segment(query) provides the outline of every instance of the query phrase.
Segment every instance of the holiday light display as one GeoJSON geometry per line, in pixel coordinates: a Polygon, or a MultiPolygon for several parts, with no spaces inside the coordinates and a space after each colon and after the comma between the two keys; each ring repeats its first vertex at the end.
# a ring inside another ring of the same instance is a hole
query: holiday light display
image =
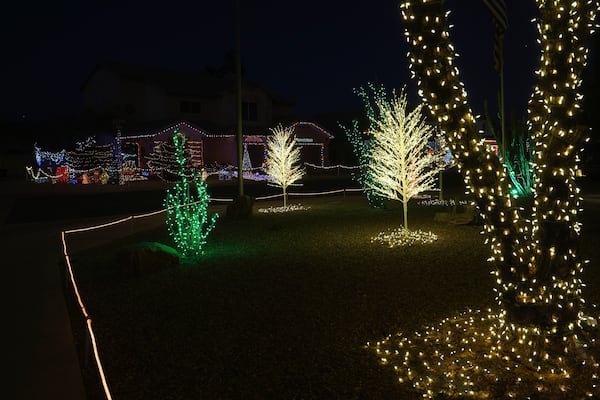
{"type": "Polygon", "coordinates": [[[163,180],[171,182],[178,181],[182,173],[187,177],[193,176],[193,168],[191,160],[191,154],[190,150],[186,145],[182,150],[182,155],[183,159],[180,160],[177,155],[177,146],[168,142],[158,141],[154,147],[153,152],[148,157],[148,166],[151,172],[163,180]],[[179,163],[183,160],[183,164],[179,163]]]}
{"type": "Polygon", "coordinates": [[[528,197],[533,195],[533,190],[535,179],[534,169],[532,168],[531,161],[533,157],[533,151],[530,151],[530,145],[525,139],[523,134],[519,134],[513,129],[514,136],[510,146],[505,151],[505,158],[504,163],[512,185],[510,192],[514,197],[528,197]]]}
{"type": "Polygon", "coordinates": [[[300,204],[296,204],[294,205],[290,205],[281,207],[277,207],[259,208],[258,211],[260,213],[270,214],[273,213],[284,213],[294,211],[305,211],[310,209],[310,207],[304,206],[300,204]]]}
{"type": "MultiPolygon", "coordinates": [[[[348,139],[352,146],[359,165],[358,171],[352,173],[353,179],[362,187],[370,205],[377,207],[383,207],[384,198],[372,189],[369,183],[373,180],[368,167],[371,143],[372,143],[369,132],[363,132],[359,127],[359,122],[356,120],[352,120],[350,126],[339,125],[345,132],[348,139]]],[[[386,100],[385,88],[369,83],[366,88],[360,87],[354,91],[362,101],[369,125],[375,124],[377,117],[373,104],[377,102],[386,100]]]]}
{"type": "Polygon", "coordinates": [[[114,144],[98,145],[94,137],[89,137],[84,141],[76,143],[76,149],[71,151],[67,151],[65,155],[65,160],[73,179],[80,171],[81,175],[94,170],[114,171],[114,144]]]}
{"type": "Polygon", "coordinates": [[[595,0],[536,0],[540,15],[537,21],[541,57],[537,83],[529,105],[529,130],[535,141],[535,168],[534,205],[531,219],[525,218],[522,211],[512,205],[507,175],[496,154],[480,141],[465,90],[454,62],[456,55],[448,33],[448,12],[443,11],[441,0],[402,1],[400,8],[410,49],[411,73],[417,78],[420,95],[441,127],[481,213],[486,240],[491,246],[491,256],[497,287],[498,310],[470,311],[424,329],[411,336],[397,335],[372,344],[383,362],[392,365],[401,382],[409,382],[426,397],[432,398],[440,394],[465,398],[531,398],[574,399],[599,397],[600,349],[596,339],[598,332],[597,315],[592,306],[586,307],[581,291],[582,262],[576,249],[580,228],[577,218],[580,208],[580,195],[575,183],[578,155],[586,136],[577,127],[581,99],[581,73],[586,63],[587,51],[586,43],[595,27],[595,20],[600,4],[595,0]]]}
{"type": "Polygon", "coordinates": [[[37,146],[37,142],[34,145],[35,152],[34,150],[36,163],[40,168],[45,162],[50,163],[54,165],[60,165],[64,163],[65,158],[66,150],[64,149],[58,152],[51,152],[42,150],[41,148],[37,146]]]}
{"type": "Polygon", "coordinates": [[[188,161],[185,152],[185,136],[175,129],[173,139],[177,163],[179,167],[180,179],[176,185],[167,191],[165,202],[168,230],[175,243],[180,256],[187,261],[197,261],[202,255],[207,236],[214,227],[218,214],[214,214],[209,218],[207,209],[209,201],[206,184],[196,172],[192,173],[191,184],[186,175],[186,165],[188,161]]]}
{"type": "Polygon", "coordinates": [[[403,90],[399,95],[394,94],[390,100],[382,99],[377,99],[375,104],[377,115],[371,124],[371,129],[370,133],[372,138],[367,167],[369,171],[368,175],[373,179],[366,183],[375,193],[387,199],[401,201],[403,210],[404,230],[408,231],[408,204],[410,199],[424,191],[435,189],[435,178],[444,160],[445,152],[438,152],[428,151],[429,138],[434,134],[433,128],[426,123],[421,115],[422,105],[419,105],[411,111],[407,111],[407,99],[403,90]]]}
{"type": "Polygon", "coordinates": [[[420,230],[409,230],[402,228],[398,228],[383,232],[382,232],[371,238],[371,243],[376,243],[384,245],[391,248],[395,247],[410,246],[417,244],[425,244],[437,241],[438,237],[434,233],[420,230]]]}
{"type": "MultiPolygon", "coordinates": [[[[533,195],[533,186],[535,178],[534,169],[531,164],[534,157],[533,146],[531,145],[526,122],[517,123],[513,120],[512,127],[512,140],[510,144],[502,145],[503,162],[512,186],[510,190],[511,195],[516,198],[529,197],[533,195]]],[[[487,107],[487,103],[485,103],[485,112],[487,124],[493,135],[497,138],[496,129],[492,123],[487,107]]]]}
{"type": "Polygon", "coordinates": [[[295,141],[292,128],[284,128],[280,125],[272,129],[272,135],[267,138],[267,155],[266,172],[270,178],[270,184],[281,187],[283,191],[284,208],[287,207],[287,190],[288,186],[293,185],[304,176],[305,172],[300,163],[300,150],[295,141]]]}

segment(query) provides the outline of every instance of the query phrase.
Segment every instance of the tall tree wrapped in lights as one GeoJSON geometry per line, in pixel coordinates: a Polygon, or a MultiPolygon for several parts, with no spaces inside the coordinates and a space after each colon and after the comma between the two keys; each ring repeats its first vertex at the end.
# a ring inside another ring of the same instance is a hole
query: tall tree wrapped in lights
{"type": "Polygon", "coordinates": [[[175,130],[173,138],[180,179],[175,186],[167,191],[165,202],[168,231],[175,243],[180,256],[185,260],[191,262],[198,261],[202,255],[207,236],[215,225],[218,214],[213,214],[210,219],[207,211],[209,200],[206,184],[196,172],[192,174],[191,183],[186,175],[185,136],[175,130]]]}
{"type": "Polygon", "coordinates": [[[408,204],[410,199],[425,191],[435,189],[435,178],[441,167],[446,152],[438,152],[428,151],[428,144],[434,133],[433,127],[427,125],[422,115],[422,103],[412,110],[408,112],[406,95],[404,91],[398,96],[394,93],[391,100],[381,99],[376,99],[377,117],[371,122],[371,131],[372,141],[368,163],[369,175],[373,179],[367,183],[372,190],[380,196],[392,200],[399,200],[402,204],[403,209],[404,229],[408,231],[408,204]]]}
{"type": "Polygon", "coordinates": [[[415,388],[431,398],[439,394],[476,398],[533,398],[571,399],[600,397],[599,366],[600,350],[597,342],[597,317],[588,316],[582,296],[582,261],[578,253],[580,197],[576,182],[578,155],[586,138],[577,126],[582,96],[579,91],[588,51],[586,44],[595,27],[595,19],[600,5],[597,0],[536,0],[540,15],[537,22],[542,57],[537,82],[529,106],[529,130],[535,142],[536,181],[534,188],[534,204],[530,219],[511,203],[507,174],[497,156],[480,141],[465,90],[454,62],[456,55],[448,33],[448,12],[444,11],[441,0],[402,1],[400,8],[406,31],[412,74],[418,79],[419,93],[440,125],[469,187],[474,194],[484,222],[484,234],[490,244],[497,286],[498,311],[472,311],[450,318],[414,337],[389,338],[374,345],[381,359],[394,365],[402,381],[410,381],[415,388]]]}
{"type": "Polygon", "coordinates": [[[280,125],[271,129],[272,135],[267,138],[267,147],[266,151],[267,155],[267,174],[271,179],[272,184],[276,186],[281,187],[283,191],[284,207],[287,207],[287,188],[291,185],[293,185],[303,177],[305,172],[300,163],[300,149],[296,143],[292,127],[284,128],[280,125]]]}

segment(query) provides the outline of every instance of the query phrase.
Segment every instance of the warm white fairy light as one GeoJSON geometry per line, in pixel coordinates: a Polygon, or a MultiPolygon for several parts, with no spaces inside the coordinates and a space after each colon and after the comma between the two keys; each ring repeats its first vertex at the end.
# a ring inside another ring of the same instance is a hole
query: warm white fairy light
{"type": "Polygon", "coordinates": [[[434,189],[436,184],[436,178],[445,157],[445,152],[428,152],[428,142],[434,134],[433,127],[427,124],[422,116],[422,104],[409,111],[406,96],[403,90],[399,95],[394,94],[390,100],[380,97],[375,100],[376,117],[372,118],[369,132],[372,141],[368,158],[369,179],[366,183],[369,188],[380,197],[392,200],[397,200],[402,203],[404,218],[404,229],[408,230],[407,210],[409,200],[422,192],[434,189]]]}
{"type": "Polygon", "coordinates": [[[302,204],[291,204],[291,205],[276,207],[259,208],[258,211],[260,213],[270,214],[271,213],[284,213],[296,211],[305,211],[310,209],[310,207],[301,205],[302,204]]]}
{"type": "Polygon", "coordinates": [[[401,228],[394,229],[382,232],[371,238],[371,243],[376,243],[384,245],[390,248],[410,246],[417,244],[426,244],[435,242],[439,238],[434,233],[420,230],[409,230],[401,228]]]}
{"type": "Polygon", "coordinates": [[[595,18],[600,5],[597,0],[537,0],[540,16],[538,26],[542,54],[537,84],[529,106],[529,123],[536,145],[536,171],[535,202],[532,220],[525,219],[511,203],[505,171],[495,154],[479,141],[473,115],[468,106],[466,93],[453,60],[456,55],[449,39],[447,17],[439,0],[403,1],[400,7],[410,48],[411,73],[418,80],[419,92],[446,136],[470,191],[474,194],[484,222],[484,233],[491,248],[499,311],[485,313],[472,311],[410,336],[391,337],[374,345],[382,360],[393,365],[401,381],[408,381],[429,399],[440,393],[471,398],[532,398],[574,399],[600,396],[598,385],[600,348],[596,341],[598,319],[585,314],[581,280],[582,264],[577,252],[579,225],[580,195],[575,183],[577,172],[577,155],[586,139],[576,126],[582,96],[579,91],[587,54],[585,43],[593,31],[595,18]]]}
{"type": "Polygon", "coordinates": [[[288,186],[293,185],[303,177],[305,172],[300,163],[300,150],[295,140],[292,127],[284,128],[280,125],[270,130],[274,133],[267,138],[267,175],[271,178],[270,183],[276,186],[281,187],[283,191],[284,207],[287,207],[287,190],[288,186]]]}

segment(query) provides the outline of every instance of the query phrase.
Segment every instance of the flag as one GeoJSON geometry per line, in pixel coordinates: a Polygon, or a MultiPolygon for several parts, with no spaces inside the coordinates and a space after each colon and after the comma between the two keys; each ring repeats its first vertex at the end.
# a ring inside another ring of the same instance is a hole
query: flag
{"type": "Polygon", "coordinates": [[[493,20],[495,24],[494,53],[494,65],[497,72],[500,73],[502,69],[503,61],[503,44],[504,34],[507,28],[507,14],[505,0],[483,0],[485,4],[491,12],[493,20]]]}

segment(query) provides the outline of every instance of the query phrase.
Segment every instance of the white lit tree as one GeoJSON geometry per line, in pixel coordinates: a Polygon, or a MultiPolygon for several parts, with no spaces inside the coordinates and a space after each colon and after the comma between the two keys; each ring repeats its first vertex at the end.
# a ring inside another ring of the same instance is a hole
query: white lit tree
{"type": "Polygon", "coordinates": [[[446,152],[437,152],[429,151],[429,142],[434,135],[434,129],[426,123],[422,115],[422,103],[412,110],[408,112],[406,95],[403,90],[398,97],[395,93],[389,101],[383,98],[376,99],[375,106],[377,110],[376,116],[371,122],[370,133],[372,142],[370,148],[368,166],[370,175],[373,179],[367,183],[373,191],[382,197],[392,200],[399,200],[402,204],[404,229],[408,231],[408,204],[410,199],[423,192],[435,188],[436,176],[442,167],[446,152]]]}
{"type": "Polygon", "coordinates": [[[297,144],[291,127],[283,128],[280,124],[276,127],[271,129],[272,135],[267,138],[267,146],[266,150],[267,158],[266,172],[270,179],[270,183],[283,189],[284,208],[287,207],[287,189],[290,185],[294,185],[304,176],[305,172],[300,163],[300,150],[297,144]]]}
{"type": "Polygon", "coordinates": [[[471,311],[451,317],[412,336],[389,337],[374,346],[382,361],[393,365],[401,382],[406,381],[430,399],[439,395],[464,398],[521,398],[576,399],[600,397],[600,347],[596,339],[599,333],[596,313],[585,303],[582,293],[583,261],[578,253],[580,196],[576,183],[578,155],[585,141],[585,132],[579,128],[582,75],[588,52],[587,43],[596,26],[595,21],[600,5],[597,0],[535,0],[540,14],[536,20],[541,51],[538,79],[529,106],[529,128],[536,145],[534,205],[529,214],[512,204],[507,173],[497,155],[487,146],[481,144],[474,117],[467,100],[467,94],[454,61],[456,55],[448,30],[448,14],[440,0],[404,0],[400,6],[409,52],[411,71],[418,81],[419,93],[440,125],[481,213],[486,241],[491,247],[491,257],[496,283],[497,310],[471,311]]]}

